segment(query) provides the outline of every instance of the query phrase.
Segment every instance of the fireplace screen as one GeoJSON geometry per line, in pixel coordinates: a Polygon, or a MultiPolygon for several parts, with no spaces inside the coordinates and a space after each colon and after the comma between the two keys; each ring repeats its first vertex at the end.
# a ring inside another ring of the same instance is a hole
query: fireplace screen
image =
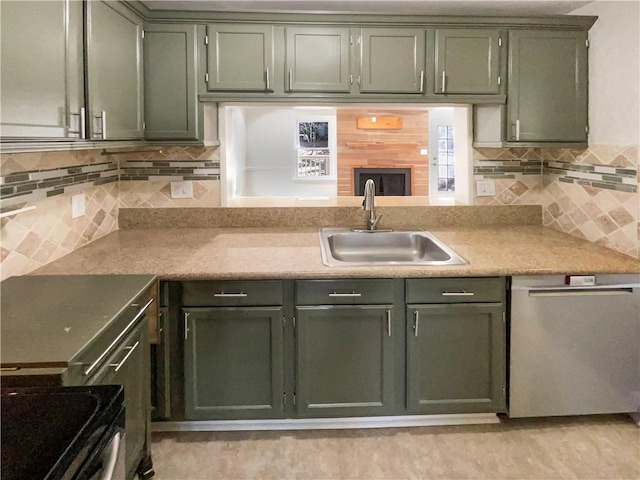
{"type": "Polygon", "coordinates": [[[376,185],[375,194],[381,196],[411,196],[411,169],[407,168],[354,168],[354,191],[356,196],[362,196],[364,193],[364,185],[368,179],[372,179],[376,185]]]}

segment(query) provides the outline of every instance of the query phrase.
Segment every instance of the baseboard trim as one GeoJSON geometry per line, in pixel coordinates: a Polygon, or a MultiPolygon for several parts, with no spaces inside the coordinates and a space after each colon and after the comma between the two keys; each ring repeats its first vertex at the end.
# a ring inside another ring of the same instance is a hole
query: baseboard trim
{"type": "Polygon", "coordinates": [[[292,419],[251,420],[188,421],[172,422],[152,422],[152,432],[201,431],[242,431],[275,430],[296,430],[339,429],[386,428],[433,426],[456,425],[489,424],[501,423],[496,414],[448,414],[444,415],[424,415],[334,418],[292,419]]]}

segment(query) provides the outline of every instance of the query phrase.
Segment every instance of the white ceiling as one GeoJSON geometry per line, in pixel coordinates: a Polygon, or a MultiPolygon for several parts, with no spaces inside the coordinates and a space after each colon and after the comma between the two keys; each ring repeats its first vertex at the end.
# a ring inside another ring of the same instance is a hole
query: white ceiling
{"type": "Polygon", "coordinates": [[[591,2],[590,1],[540,0],[372,0],[247,0],[141,0],[150,10],[177,10],[200,11],[241,12],[325,12],[415,15],[511,16],[563,15],[591,2]]]}

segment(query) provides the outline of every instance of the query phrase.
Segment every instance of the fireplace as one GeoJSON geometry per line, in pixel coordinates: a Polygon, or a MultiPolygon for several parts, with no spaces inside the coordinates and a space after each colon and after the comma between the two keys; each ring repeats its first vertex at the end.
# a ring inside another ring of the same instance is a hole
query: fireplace
{"type": "Polygon", "coordinates": [[[364,195],[364,185],[368,179],[372,179],[376,185],[375,194],[381,196],[411,196],[411,168],[354,168],[354,191],[356,196],[360,196],[364,195]]]}

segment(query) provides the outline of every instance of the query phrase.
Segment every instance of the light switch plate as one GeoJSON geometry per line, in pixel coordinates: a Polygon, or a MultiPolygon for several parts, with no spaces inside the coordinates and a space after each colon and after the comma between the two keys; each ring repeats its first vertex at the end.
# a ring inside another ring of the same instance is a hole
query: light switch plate
{"type": "Polygon", "coordinates": [[[424,155],[424,156],[428,155],[428,149],[426,148],[421,148],[420,151],[420,155],[424,155]]]}
{"type": "Polygon", "coordinates": [[[77,218],[85,215],[85,193],[80,193],[82,194],[72,195],[71,218],[77,218]]]}
{"type": "Polygon", "coordinates": [[[477,196],[495,196],[495,182],[492,180],[483,180],[476,183],[477,189],[477,196]]]}
{"type": "Polygon", "coordinates": [[[171,182],[171,198],[179,199],[180,198],[193,198],[193,181],[182,181],[180,182],[171,182]]]}

